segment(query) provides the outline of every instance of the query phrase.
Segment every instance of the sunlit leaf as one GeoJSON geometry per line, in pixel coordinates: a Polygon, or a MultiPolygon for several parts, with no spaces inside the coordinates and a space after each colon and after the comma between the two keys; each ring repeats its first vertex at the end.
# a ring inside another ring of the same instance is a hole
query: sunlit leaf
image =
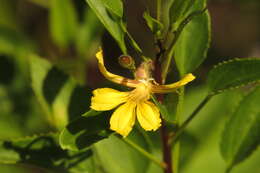
{"type": "Polygon", "coordinates": [[[84,149],[101,140],[107,137],[111,134],[111,131],[109,131],[109,118],[110,118],[107,114],[107,112],[98,112],[91,110],[79,118],[78,118],[73,121],[66,126],[61,133],[59,141],[62,148],[71,150],[76,151],[84,149]]]}
{"type": "Polygon", "coordinates": [[[126,46],[124,41],[124,37],[125,33],[121,26],[122,22],[120,17],[122,12],[119,10],[118,10],[113,11],[117,14],[119,14],[119,18],[118,19],[114,18],[111,15],[111,9],[113,9],[120,4],[119,0],[118,0],[114,3],[109,3],[109,2],[105,4],[104,1],[105,0],[86,0],[89,5],[94,12],[105,27],[118,43],[123,53],[126,53],[126,46]],[[110,11],[107,10],[108,6],[110,10],[110,11]]]}
{"type": "Polygon", "coordinates": [[[65,74],[56,67],[51,65],[48,61],[42,58],[35,56],[31,56],[30,60],[32,87],[45,113],[50,124],[59,129],[61,129],[71,120],[85,112],[89,108],[90,102],[91,92],[90,88],[79,86],[76,81],[71,78],[65,74]]]}
{"type": "Polygon", "coordinates": [[[123,16],[123,4],[121,0],[111,0],[113,1],[109,0],[102,0],[108,10],[111,10],[109,11],[115,14],[119,17],[122,18],[123,16]]]}
{"type": "Polygon", "coordinates": [[[52,0],[50,6],[50,16],[49,20],[50,24],[50,29],[52,36],[52,37],[56,44],[57,44],[62,47],[66,47],[67,46],[73,42],[75,38],[77,26],[77,16],[71,0],[52,0]]]}
{"type": "MultiPolygon", "coordinates": [[[[102,166],[106,173],[120,173],[125,172],[129,173],[146,172],[148,165],[149,162],[147,158],[146,158],[137,151],[124,142],[120,139],[113,135],[112,135],[107,139],[105,139],[95,144],[94,147],[95,154],[97,155],[100,165],[102,166]]],[[[147,150],[148,150],[148,147],[143,136],[139,133],[137,131],[133,130],[129,136],[127,138],[138,145],[139,146],[147,150]]]]}
{"type": "Polygon", "coordinates": [[[174,53],[176,64],[181,75],[183,75],[187,73],[192,72],[203,62],[206,57],[208,48],[209,48],[210,36],[210,18],[208,12],[206,12],[202,14],[194,17],[193,18],[185,27],[181,33],[181,34],[176,44],[175,51],[175,55],[174,53]]]}
{"type": "Polygon", "coordinates": [[[260,70],[259,72],[260,64],[260,59],[258,58],[244,58],[242,59],[235,59],[221,63],[214,67],[209,73],[207,83],[209,87],[209,92],[215,94],[213,93],[218,93],[226,90],[234,88],[254,82],[255,82],[260,80],[260,70]]]}
{"type": "Polygon", "coordinates": [[[229,120],[226,124],[221,141],[221,153],[227,164],[228,170],[231,170],[232,167],[249,157],[257,148],[260,144],[260,109],[259,105],[260,101],[260,87],[258,87],[243,99],[237,107],[233,114],[231,116],[229,120]]]}

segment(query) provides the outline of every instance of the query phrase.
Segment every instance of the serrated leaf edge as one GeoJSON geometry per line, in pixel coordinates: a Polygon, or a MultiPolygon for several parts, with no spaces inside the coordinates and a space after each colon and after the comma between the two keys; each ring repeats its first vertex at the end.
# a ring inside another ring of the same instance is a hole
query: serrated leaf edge
{"type": "Polygon", "coordinates": [[[33,138],[48,136],[52,136],[52,135],[54,136],[59,134],[59,132],[54,132],[54,131],[52,132],[44,133],[34,134],[30,136],[19,137],[15,138],[4,139],[0,139],[0,142],[7,141],[18,142],[33,138]]]}
{"type": "Polygon", "coordinates": [[[220,62],[217,64],[213,66],[212,70],[219,67],[220,66],[224,64],[233,63],[231,62],[240,61],[246,61],[255,60],[259,60],[260,62],[260,58],[258,57],[252,57],[250,58],[235,58],[228,60],[220,62]]]}
{"type": "Polygon", "coordinates": [[[63,145],[62,138],[63,134],[66,129],[65,127],[64,130],[63,128],[58,137],[58,141],[61,148],[65,150],[66,149],[73,151],[80,151],[76,149],[75,150],[72,146],[71,148],[70,145],[63,145]]]}
{"type": "MultiPolygon", "coordinates": [[[[259,83],[260,85],[260,80],[256,80],[243,84],[233,87],[230,87],[225,89],[217,90],[213,92],[210,92],[209,95],[216,95],[226,91],[237,89],[251,84],[257,84],[259,83]]],[[[234,58],[230,60],[224,61],[221,62],[213,66],[214,67],[210,70],[212,71],[217,68],[223,65],[237,61],[244,61],[259,60],[260,62],[260,58],[254,57],[250,58],[234,58]]]]}

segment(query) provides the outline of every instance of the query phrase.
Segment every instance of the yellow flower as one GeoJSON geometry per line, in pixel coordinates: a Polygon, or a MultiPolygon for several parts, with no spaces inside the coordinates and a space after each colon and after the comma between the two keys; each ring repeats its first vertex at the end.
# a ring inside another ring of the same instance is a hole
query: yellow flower
{"type": "Polygon", "coordinates": [[[124,78],[124,77],[117,75],[108,72],[104,65],[103,56],[102,51],[99,51],[96,55],[98,62],[99,69],[104,76],[109,80],[115,83],[123,85],[134,89],[131,91],[126,92],[122,92],[109,88],[103,88],[97,89],[93,91],[93,96],[91,100],[91,108],[98,111],[105,111],[113,109],[118,107],[111,116],[110,121],[110,129],[115,131],[120,134],[124,137],[126,137],[132,129],[135,122],[136,116],[138,121],[142,128],[148,131],[153,130],[157,130],[161,125],[161,121],[159,109],[157,108],[155,104],[149,101],[151,94],[156,93],[166,93],[176,91],[176,89],[182,86],[195,79],[195,77],[191,74],[187,74],[184,78],[177,82],[172,84],[166,85],[159,85],[152,79],[145,75],[136,79],[136,80],[124,78]]]}

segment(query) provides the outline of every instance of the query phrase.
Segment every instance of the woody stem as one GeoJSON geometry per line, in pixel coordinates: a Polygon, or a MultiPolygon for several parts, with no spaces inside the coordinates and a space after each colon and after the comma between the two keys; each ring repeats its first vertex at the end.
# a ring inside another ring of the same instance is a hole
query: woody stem
{"type": "Polygon", "coordinates": [[[168,143],[169,139],[169,133],[167,131],[166,127],[163,122],[163,124],[161,128],[161,137],[163,148],[163,159],[166,164],[166,167],[164,171],[166,173],[173,173],[172,168],[172,161],[171,150],[171,146],[169,142],[168,143]]]}
{"type": "MultiPolygon", "coordinates": [[[[173,173],[172,168],[172,160],[171,149],[171,145],[169,141],[170,139],[169,133],[166,128],[164,121],[162,124],[161,131],[161,138],[163,150],[163,160],[166,165],[166,168],[164,169],[164,173],[173,173]]],[[[159,56],[158,56],[155,61],[155,78],[158,83],[162,84],[163,82],[162,78],[162,74],[161,65],[159,61],[159,56]]],[[[159,94],[155,96],[157,96],[157,100],[162,104],[164,99],[162,94],[159,94]]]]}

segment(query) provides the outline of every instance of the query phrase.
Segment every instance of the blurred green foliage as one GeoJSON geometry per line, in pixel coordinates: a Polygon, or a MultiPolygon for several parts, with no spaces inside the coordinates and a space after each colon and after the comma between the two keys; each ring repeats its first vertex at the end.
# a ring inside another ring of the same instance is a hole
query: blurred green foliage
{"type": "MultiPolygon", "coordinates": [[[[208,12],[192,17],[191,22],[186,24],[185,18],[192,12],[204,9],[206,1],[198,1],[193,7],[191,1],[166,1],[171,4],[166,8],[165,12],[169,12],[167,20],[158,21],[154,15],[153,8],[147,9],[151,4],[140,7],[124,6],[125,1],[117,0],[112,1],[104,0],[0,0],[0,172],[7,173],[26,173],[30,172],[51,173],[59,172],[82,173],[120,173],[126,171],[130,173],[158,173],[163,172],[160,167],[135,150],[108,129],[108,119],[112,112],[92,112],[85,114],[89,109],[92,88],[100,87],[102,80],[92,59],[102,42],[106,56],[111,54],[111,58],[105,60],[112,71],[126,72],[117,65],[117,55],[130,53],[138,58],[147,56],[145,52],[153,52],[146,44],[154,48],[154,43],[149,42],[146,34],[161,38],[168,27],[181,35],[172,49],[175,63],[168,63],[169,67],[175,67],[170,70],[167,81],[171,81],[178,71],[180,75],[195,71],[199,78],[198,82],[192,87],[188,87],[180,119],[182,123],[207,95],[210,88],[210,93],[219,94],[211,99],[184,132],[180,139],[180,172],[191,173],[197,172],[204,173],[216,173],[225,172],[226,164],[219,151],[220,142],[224,158],[230,160],[232,166],[239,161],[246,160],[233,169],[232,173],[256,173],[260,172],[259,162],[260,158],[259,141],[251,139],[259,136],[259,120],[245,124],[243,117],[251,119],[242,113],[247,112],[248,106],[252,106],[254,111],[254,117],[260,116],[256,102],[260,99],[259,92],[251,94],[257,98],[251,98],[256,103],[251,103],[246,95],[254,89],[255,85],[250,83],[259,81],[259,59],[234,60],[223,63],[212,69],[208,76],[206,72],[218,59],[211,59],[202,64],[205,59],[210,40],[210,18],[208,12]],[[243,140],[244,148],[235,151],[227,157],[226,155],[239,139],[239,133],[236,137],[233,133],[244,131],[240,123],[231,124],[238,119],[242,119],[244,130],[250,125],[251,130],[258,129],[258,133],[249,135],[248,140],[243,140]],[[139,21],[145,29],[145,33],[133,32],[141,26],[132,26],[131,22],[141,8],[139,21]],[[225,90],[244,85],[251,84],[241,89],[225,90]],[[242,157],[237,157],[236,153],[242,153],[242,157]],[[241,127],[240,131],[232,130],[241,127]],[[206,87],[205,76],[208,78],[206,87]],[[235,137],[232,141],[229,136],[235,137]]],[[[137,124],[135,129],[128,138],[146,150],[160,161],[162,153],[159,132],[144,132],[137,124]]],[[[175,122],[178,102],[178,93],[165,96],[167,103],[160,108],[165,110],[165,119],[171,123],[175,122]]],[[[257,0],[235,2],[231,0],[227,3],[254,3],[254,9],[260,4],[257,0]]],[[[210,50],[210,59],[212,52],[217,50],[210,50]]],[[[211,3],[221,2],[215,0],[211,3]]]]}

